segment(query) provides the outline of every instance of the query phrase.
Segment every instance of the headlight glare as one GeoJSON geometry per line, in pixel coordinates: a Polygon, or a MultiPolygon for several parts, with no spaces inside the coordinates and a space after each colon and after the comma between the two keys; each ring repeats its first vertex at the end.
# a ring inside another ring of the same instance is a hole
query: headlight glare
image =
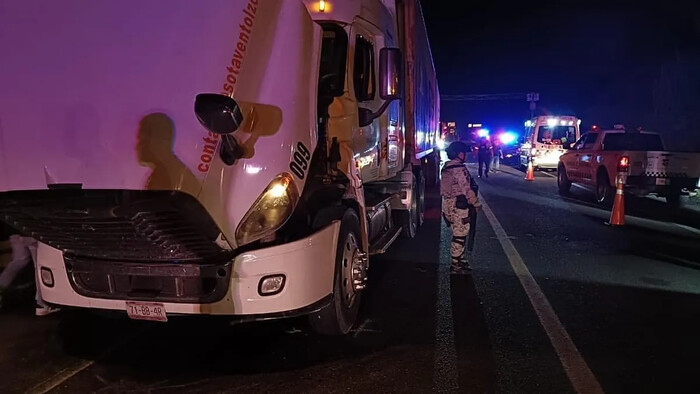
{"type": "Polygon", "coordinates": [[[243,218],[236,231],[236,237],[238,245],[244,245],[264,237],[277,230],[283,225],[291,215],[298,201],[298,191],[291,175],[287,173],[282,173],[275,178],[266,188],[243,218]]]}

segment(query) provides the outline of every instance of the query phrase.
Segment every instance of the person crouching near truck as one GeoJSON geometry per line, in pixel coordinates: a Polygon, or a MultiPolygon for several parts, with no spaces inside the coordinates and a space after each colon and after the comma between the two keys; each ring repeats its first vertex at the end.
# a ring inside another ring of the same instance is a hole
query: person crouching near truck
{"type": "Polygon", "coordinates": [[[33,264],[36,287],[35,299],[36,303],[35,312],[36,316],[44,316],[61,310],[48,305],[42,300],[38,275],[38,267],[36,267],[38,242],[35,238],[24,236],[15,231],[9,237],[12,253],[12,258],[10,262],[0,274],[0,309],[2,309],[2,301],[3,297],[20,272],[31,263],[33,264]]]}
{"type": "Polygon", "coordinates": [[[465,248],[470,229],[469,210],[470,206],[476,209],[480,208],[481,204],[471,186],[471,176],[465,164],[469,148],[466,144],[460,141],[451,143],[445,150],[449,160],[444,166],[441,172],[441,194],[443,198],[442,211],[444,218],[452,230],[451,251],[451,274],[467,274],[472,269],[469,263],[469,259],[465,252],[465,248]]]}

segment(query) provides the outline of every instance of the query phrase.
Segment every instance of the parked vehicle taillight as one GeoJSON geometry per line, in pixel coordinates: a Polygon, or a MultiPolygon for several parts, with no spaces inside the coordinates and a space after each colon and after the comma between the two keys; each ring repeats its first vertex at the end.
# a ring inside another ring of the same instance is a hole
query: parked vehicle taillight
{"type": "Polygon", "coordinates": [[[628,172],[629,168],[629,157],[627,156],[623,156],[619,158],[618,167],[618,172],[628,172]]]}

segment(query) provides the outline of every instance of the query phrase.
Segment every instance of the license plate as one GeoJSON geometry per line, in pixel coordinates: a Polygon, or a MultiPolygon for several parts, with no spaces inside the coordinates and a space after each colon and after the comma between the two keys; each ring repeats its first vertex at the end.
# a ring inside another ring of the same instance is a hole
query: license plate
{"type": "Polygon", "coordinates": [[[163,303],[139,302],[126,302],[126,310],[129,317],[133,319],[140,320],[158,321],[165,322],[167,321],[167,316],[163,303]]]}
{"type": "Polygon", "coordinates": [[[668,179],[664,178],[656,178],[656,185],[667,185],[668,183],[668,179]]]}

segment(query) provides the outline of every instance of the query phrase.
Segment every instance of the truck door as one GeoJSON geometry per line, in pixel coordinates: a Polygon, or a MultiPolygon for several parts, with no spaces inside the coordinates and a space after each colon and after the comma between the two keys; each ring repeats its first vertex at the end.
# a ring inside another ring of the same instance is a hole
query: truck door
{"type": "Polygon", "coordinates": [[[567,154],[563,155],[561,159],[566,169],[567,175],[570,181],[575,182],[580,182],[582,178],[579,175],[579,167],[580,153],[578,150],[582,148],[586,135],[585,134],[575,142],[572,147],[571,151],[567,154]]]}
{"type": "MultiPolygon", "coordinates": [[[[349,84],[352,88],[354,98],[359,108],[367,108],[375,113],[381,105],[377,87],[378,77],[379,50],[383,42],[381,35],[375,27],[363,20],[358,18],[352,24],[349,40],[352,49],[349,59],[349,84]]],[[[381,125],[386,122],[386,114],[363,127],[353,133],[353,146],[355,153],[364,156],[374,153],[379,155],[378,163],[386,160],[388,153],[387,138],[386,131],[382,129],[381,125]]],[[[371,178],[365,178],[368,174],[362,174],[366,181],[371,178]]]]}
{"type": "Polygon", "coordinates": [[[579,150],[577,150],[578,160],[578,169],[579,175],[582,179],[583,182],[591,182],[592,180],[593,172],[595,169],[593,164],[594,152],[593,150],[599,133],[588,133],[583,140],[583,145],[582,143],[579,150]]]}

